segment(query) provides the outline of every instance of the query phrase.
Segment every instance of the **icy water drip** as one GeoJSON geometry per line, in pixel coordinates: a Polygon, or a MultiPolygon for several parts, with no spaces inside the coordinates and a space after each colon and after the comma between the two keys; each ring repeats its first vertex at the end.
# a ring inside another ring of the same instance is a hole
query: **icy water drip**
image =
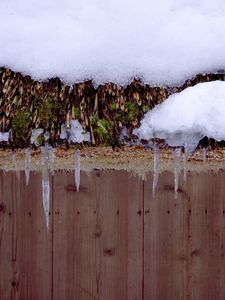
{"type": "Polygon", "coordinates": [[[80,182],[80,171],[81,173],[80,166],[80,150],[78,150],[80,149],[76,150],[75,155],[75,179],[76,191],[79,192],[80,182]]]}
{"type": "Polygon", "coordinates": [[[174,161],[174,188],[175,198],[177,198],[178,189],[179,183],[180,164],[181,149],[180,148],[176,148],[173,153],[174,161]]]}
{"type": "Polygon", "coordinates": [[[52,149],[52,147],[46,146],[45,147],[41,147],[41,153],[42,173],[42,199],[45,216],[46,220],[46,225],[48,231],[49,229],[49,222],[50,202],[50,188],[49,169],[50,161],[52,149]]]}
{"type": "Polygon", "coordinates": [[[159,163],[160,153],[158,148],[156,146],[153,150],[153,183],[152,188],[153,198],[155,195],[158,179],[159,169],[159,163]]]}
{"type": "Polygon", "coordinates": [[[26,183],[27,187],[29,183],[30,169],[30,163],[31,165],[30,158],[30,150],[28,147],[25,151],[25,167],[24,165],[25,171],[26,183]]]}

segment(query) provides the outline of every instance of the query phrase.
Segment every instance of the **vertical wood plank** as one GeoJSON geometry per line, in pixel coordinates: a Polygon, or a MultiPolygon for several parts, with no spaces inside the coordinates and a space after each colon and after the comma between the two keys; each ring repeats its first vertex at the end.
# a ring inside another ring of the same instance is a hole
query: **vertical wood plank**
{"type": "Polygon", "coordinates": [[[1,192],[4,210],[1,215],[0,244],[0,298],[4,300],[13,299],[45,299],[47,300],[52,298],[52,258],[52,234],[46,232],[45,219],[42,204],[41,175],[37,173],[31,173],[29,186],[26,188],[25,179],[25,175],[21,172],[19,179],[13,171],[8,173],[3,173],[2,186],[1,192]]]}
{"type": "Polygon", "coordinates": [[[143,184],[140,179],[131,177],[125,172],[108,171],[104,172],[96,170],[89,175],[82,173],[81,180],[81,187],[79,193],[73,191],[74,174],[57,174],[54,178],[54,241],[53,245],[54,261],[53,279],[54,283],[53,293],[53,299],[77,299],[81,300],[96,299],[138,299],[142,299],[142,262],[143,216],[142,212],[143,204],[143,184]]]}
{"type": "Polygon", "coordinates": [[[224,257],[225,235],[225,213],[224,209],[225,193],[224,185],[225,179],[225,174],[222,170],[217,173],[210,172],[198,174],[196,173],[191,175],[188,182],[188,189],[190,194],[191,204],[189,245],[189,289],[190,299],[225,299],[225,264],[224,257]]]}
{"type": "Polygon", "coordinates": [[[225,270],[224,255],[225,233],[225,192],[224,188],[225,174],[222,170],[216,173],[211,172],[203,173],[191,172],[188,176],[186,184],[180,180],[178,200],[174,200],[173,189],[173,174],[166,172],[160,175],[156,198],[152,197],[151,185],[152,181],[150,177],[146,183],[144,195],[145,201],[145,235],[144,242],[145,246],[144,265],[145,299],[198,299],[202,300],[209,299],[225,299],[225,270]]]}
{"type": "Polygon", "coordinates": [[[144,299],[158,300],[159,299],[187,299],[187,236],[188,234],[186,225],[187,215],[187,204],[188,198],[184,190],[180,186],[177,200],[175,198],[173,189],[174,185],[173,173],[165,172],[159,176],[157,188],[155,196],[152,195],[152,177],[150,173],[145,183],[144,194],[144,206],[145,210],[144,225],[144,299]]]}

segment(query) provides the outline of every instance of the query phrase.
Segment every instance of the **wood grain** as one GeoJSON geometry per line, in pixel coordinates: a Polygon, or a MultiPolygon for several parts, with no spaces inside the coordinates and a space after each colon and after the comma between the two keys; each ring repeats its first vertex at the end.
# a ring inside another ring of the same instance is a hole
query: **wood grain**
{"type": "Polygon", "coordinates": [[[41,187],[41,176],[36,173],[31,173],[30,184],[27,188],[25,184],[25,176],[21,173],[19,179],[15,172],[1,173],[1,187],[2,201],[4,209],[1,213],[0,224],[0,300],[17,299],[51,299],[52,279],[52,254],[51,250],[52,238],[51,232],[47,233],[45,225],[45,219],[43,215],[41,187]]]}
{"type": "Polygon", "coordinates": [[[144,195],[145,206],[144,229],[144,299],[172,299],[186,299],[187,283],[187,230],[186,226],[187,212],[187,196],[183,191],[178,193],[178,198],[175,199],[173,187],[174,183],[173,174],[165,172],[159,176],[157,188],[155,196],[152,195],[152,176],[149,176],[145,184],[144,195]]]}
{"type": "Polygon", "coordinates": [[[54,256],[54,290],[53,299],[142,299],[142,243],[143,235],[142,231],[143,221],[142,213],[143,187],[142,181],[137,178],[129,177],[129,173],[112,171],[102,172],[97,170],[88,175],[82,172],[81,181],[81,188],[79,194],[67,187],[74,184],[74,174],[63,174],[54,176],[54,246],[53,250],[54,256]]]}
{"type": "Polygon", "coordinates": [[[189,173],[186,182],[180,177],[177,200],[174,196],[174,178],[172,173],[164,172],[159,177],[156,195],[152,197],[152,174],[143,182],[124,171],[104,171],[95,170],[89,174],[82,172],[80,192],[75,192],[74,173],[56,173],[52,185],[52,213],[50,219],[50,231],[47,232],[42,202],[41,173],[31,173],[29,187],[25,186],[25,175],[21,171],[20,178],[13,172],[0,172],[0,300],[17,299],[27,300],[50,299],[59,300],[63,299],[87,300],[91,299],[128,300],[156,299],[225,300],[225,196],[225,172],[189,173]]]}
{"type": "Polygon", "coordinates": [[[193,174],[189,176],[188,185],[188,189],[190,197],[190,205],[191,209],[190,213],[189,232],[189,258],[188,263],[189,269],[189,299],[225,299],[225,265],[224,256],[225,234],[225,213],[224,209],[225,193],[224,185],[225,179],[225,174],[222,170],[216,174],[212,172],[200,174],[193,174]]]}

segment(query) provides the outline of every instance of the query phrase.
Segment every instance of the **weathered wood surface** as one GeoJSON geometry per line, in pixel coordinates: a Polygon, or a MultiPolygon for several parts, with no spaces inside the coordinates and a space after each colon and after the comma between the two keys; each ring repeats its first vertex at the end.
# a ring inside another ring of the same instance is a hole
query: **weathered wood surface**
{"type": "Polygon", "coordinates": [[[24,173],[18,174],[11,172],[6,173],[2,172],[0,174],[1,185],[0,192],[1,197],[0,201],[1,205],[0,216],[0,300],[17,299],[51,299],[52,279],[52,233],[47,234],[45,226],[45,220],[43,212],[42,203],[41,178],[40,174],[36,173],[31,174],[29,187],[26,187],[24,173]]]}
{"type": "Polygon", "coordinates": [[[143,185],[142,181],[136,178],[129,178],[126,172],[103,172],[95,171],[89,175],[82,172],[81,177],[81,187],[79,193],[68,191],[74,180],[73,174],[61,174],[54,177],[54,240],[53,251],[54,255],[53,272],[53,299],[142,299],[142,246],[143,242],[142,227],[142,213],[143,185]]]}
{"type": "Polygon", "coordinates": [[[188,177],[185,183],[180,176],[180,182],[177,199],[175,199],[173,190],[174,184],[174,179],[172,173],[163,173],[159,178],[157,192],[155,198],[152,197],[151,183],[152,179],[150,177],[145,184],[144,199],[145,197],[144,238],[144,299],[216,299],[225,299],[225,265],[224,254],[225,232],[225,191],[224,187],[225,173],[221,171],[215,174],[211,172],[205,173],[189,173],[188,177]]]}
{"type": "Polygon", "coordinates": [[[144,299],[189,299],[186,297],[187,271],[187,227],[187,205],[186,192],[180,194],[176,200],[174,196],[174,181],[173,174],[165,172],[159,176],[157,189],[154,198],[152,195],[152,178],[150,176],[145,184],[144,197],[145,205],[144,228],[144,299]]]}
{"type": "Polygon", "coordinates": [[[174,198],[174,174],[166,172],[160,175],[155,197],[152,196],[152,174],[145,182],[123,171],[100,171],[96,170],[88,174],[82,172],[80,192],[75,191],[73,173],[56,173],[52,180],[53,191],[51,199],[52,207],[50,221],[50,231],[46,232],[45,219],[42,204],[41,175],[32,172],[29,187],[25,187],[25,175],[21,172],[19,180],[14,172],[0,174],[0,300],[17,299],[52,299],[56,300],[67,299],[83,300],[96,299],[128,300],[171,299],[210,299],[221,300],[225,299],[225,263],[224,258],[225,236],[225,174],[222,170],[217,173],[189,173],[185,183],[180,175],[178,198],[174,198]]]}

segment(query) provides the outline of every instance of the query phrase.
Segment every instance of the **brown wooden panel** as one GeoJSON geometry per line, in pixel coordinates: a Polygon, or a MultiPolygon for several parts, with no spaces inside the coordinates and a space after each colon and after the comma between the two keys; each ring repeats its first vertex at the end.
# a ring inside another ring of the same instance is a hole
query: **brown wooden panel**
{"type": "Polygon", "coordinates": [[[0,300],[17,299],[51,299],[52,295],[52,234],[46,232],[45,219],[42,204],[41,175],[37,173],[31,173],[29,188],[25,186],[25,174],[21,172],[19,180],[14,172],[2,173],[1,186],[2,203],[4,208],[0,213],[0,300]]]}
{"type": "Polygon", "coordinates": [[[187,299],[187,238],[188,234],[187,229],[187,215],[188,211],[187,207],[188,197],[184,189],[179,188],[178,197],[176,200],[173,189],[174,185],[174,179],[172,173],[165,172],[159,176],[155,197],[152,196],[152,177],[150,174],[145,182],[144,197],[145,201],[144,232],[144,299],[158,300],[175,299],[187,299]]]}
{"type": "Polygon", "coordinates": [[[154,199],[151,194],[152,178],[149,177],[145,185],[145,190],[144,194],[145,202],[145,236],[144,243],[145,247],[144,264],[144,270],[145,299],[191,299],[195,300],[216,299],[225,299],[225,274],[224,253],[225,237],[224,233],[225,229],[225,191],[224,187],[225,177],[225,173],[221,171],[217,173],[189,173],[186,183],[180,180],[178,199],[175,200],[173,190],[173,174],[166,172],[160,175],[156,196],[154,199]]]}
{"type": "Polygon", "coordinates": [[[54,255],[53,286],[53,299],[75,299],[79,300],[98,299],[106,300],[115,299],[142,299],[142,266],[143,216],[142,212],[143,204],[143,182],[137,178],[130,177],[128,173],[112,171],[102,172],[95,170],[91,174],[81,173],[81,187],[79,193],[73,191],[74,179],[74,174],[57,174],[54,178],[54,236],[53,251],[54,255]]]}
{"type": "Polygon", "coordinates": [[[212,300],[225,299],[225,263],[224,258],[225,236],[225,209],[224,211],[225,191],[224,187],[225,179],[225,174],[222,170],[217,173],[210,172],[198,174],[196,173],[191,175],[188,180],[188,192],[190,196],[190,207],[189,230],[189,255],[188,259],[189,287],[189,291],[190,299],[208,299],[212,300]]]}

